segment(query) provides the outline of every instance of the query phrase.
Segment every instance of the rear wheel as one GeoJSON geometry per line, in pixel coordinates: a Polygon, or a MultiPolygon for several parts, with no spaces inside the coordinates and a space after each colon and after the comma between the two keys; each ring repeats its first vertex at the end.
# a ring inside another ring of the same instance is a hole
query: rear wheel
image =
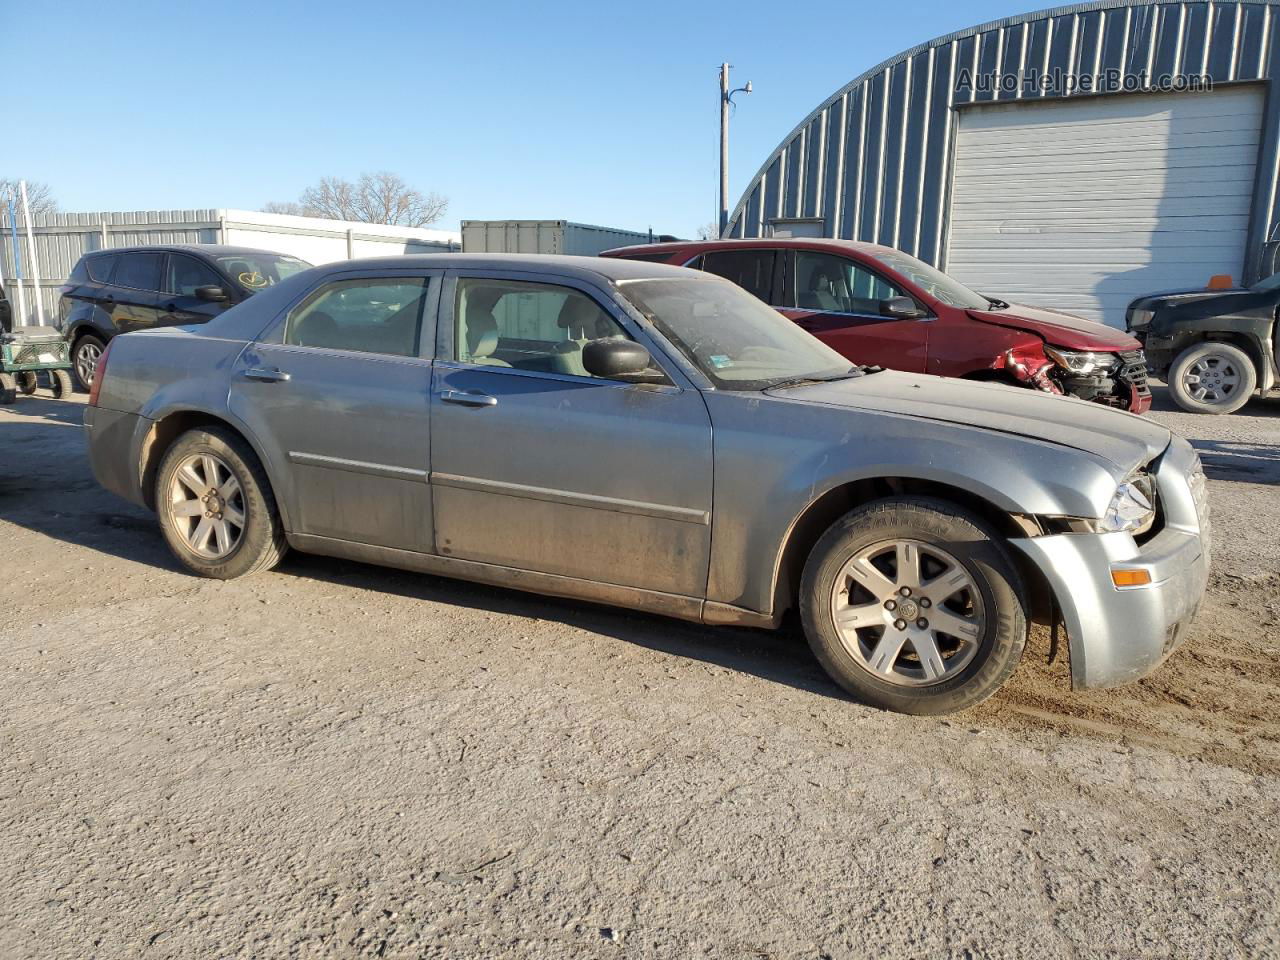
{"type": "Polygon", "coordinates": [[[940,499],[903,497],[878,501],[850,512],[827,531],[811,553],[802,578],[800,605],[806,635],[817,658],[836,682],[861,701],[886,709],[921,715],[945,714],[968,708],[991,696],[1015,670],[1026,642],[1028,623],[1025,588],[1001,536],[980,518],[940,499]]]}
{"type": "Polygon", "coordinates": [[[1256,390],[1257,373],[1252,360],[1242,349],[1227,343],[1210,341],[1194,345],[1181,353],[1170,368],[1168,385],[1175,402],[1184,409],[1192,412],[1212,414],[1228,414],[1244,406],[1256,390]]]}
{"type": "Polygon", "coordinates": [[[73,392],[73,384],[71,376],[68,371],[62,369],[49,371],[52,395],[56,399],[64,399],[71,396],[73,392]]]}
{"type": "Polygon", "coordinates": [[[87,391],[91,389],[97,364],[105,348],[105,343],[97,336],[90,334],[86,334],[77,339],[73,352],[73,368],[76,381],[83,390],[87,391]]]}
{"type": "Polygon", "coordinates": [[[194,573],[211,578],[230,579],[269,569],[278,563],[287,549],[282,526],[268,480],[255,454],[241,438],[226,430],[214,427],[189,431],[178,438],[165,456],[156,475],[155,504],[162,532],[176,558],[194,573]]]}
{"type": "Polygon", "coordinates": [[[38,386],[38,378],[36,373],[32,371],[23,371],[16,375],[17,388],[22,393],[26,395],[34,394],[38,386]]]}

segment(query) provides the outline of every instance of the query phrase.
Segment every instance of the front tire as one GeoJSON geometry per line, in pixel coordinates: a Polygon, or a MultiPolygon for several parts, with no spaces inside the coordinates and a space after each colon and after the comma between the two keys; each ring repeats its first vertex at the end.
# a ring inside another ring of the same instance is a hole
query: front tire
{"type": "Polygon", "coordinates": [[[18,383],[13,375],[6,373],[0,373],[0,404],[5,405],[13,404],[16,400],[18,389],[18,383]]]}
{"type": "Polygon", "coordinates": [[[76,340],[73,350],[73,368],[77,384],[86,392],[91,390],[97,363],[106,347],[103,340],[92,334],[85,334],[76,340]]]}
{"type": "Polygon", "coordinates": [[[1175,360],[1170,369],[1168,384],[1172,397],[1179,406],[1191,412],[1221,415],[1231,413],[1246,405],[1256,389],[1257,373],[1252,360],[1243,350],[1231,344],[1209,340],[1187,348],[1175,360]]]}
{"type": "Polygon", "coordinates": [[[165,455],[156,476],[155,505],[163,535],[175,556],[186,568],[199,575],[217,579],[232,579],[272,568],[284,557],[287,547],[277,507],[265,473],[256,455],[240,437],[228,430],[213,427],[188,431],[179,437],[165,455]]]}
{"type": "Polygon", "coordinates": [[[52,395],[55,399],[65,399],[71,396],[73,392],[73,385],[71,375],[65,370],[60,369],[50,371],[50,387],[52,395]]]}
{"type": "Polygon", "coordinates": [[[1028,606],[1025,587],[1002,537],[977,516],[943,500],[924,497],[898,497],[877,501],[847,513],[823,535],[808,558],[801,583],[800,614],[812,651],[831,677],[856,699],[884,709],[919,715],[941,715],[969,708],[991,696],[1011,675],[1021,658],[1028,634],[1028,606]]]}

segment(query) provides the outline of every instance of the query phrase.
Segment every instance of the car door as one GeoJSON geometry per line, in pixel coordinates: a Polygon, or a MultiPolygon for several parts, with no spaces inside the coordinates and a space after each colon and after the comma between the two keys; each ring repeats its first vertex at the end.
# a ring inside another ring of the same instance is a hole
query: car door
{"type": "Polygon", "coordinates": [[[229,303],[202,299],[195,294],[200,287],[227,287],[227,281],[209,266],[195,257],[184,254],[172,253],[167,257],[160,301],[158,324],[163,325],[175,325],[206,322],[226,310],[229,303]]]}
{"type": "Polygon", "coordinates": [[[423,552],[432,550],[431,495],[429,485],[431,351],[440,272],[414,270],[343,273],[326,277],[290,309],[264,337],[249,345],[237,360],[229,396],[229,408],[259,440],[277,478],[285,478],[279,489],[292,534],[423,552]]]}
{"type": "Polygon", "coordinates": [[[853,362],[913,372],[925,372],[932,315],[909,319],[885,315],[883,305],[893,297],[910,296],[906,291],[860,262],[845,256],[815,250],[795,249],[785,267],[781,295],[773,304],[780,312],[853,362]]]}
{"type": "Polygon", "coordinates": [[[704,597],[709,560],[712,483],[712,434],[705,402],[675,368],[665,367],[662,384],[637,384],[593,377],[581,366],[581,352],[592,339],[624,336],[641,342],[658,358],[655,346],[605,289],[571,279],[540,274],[459,271],[451,274],[443,292],[432,398],[432,481],[437,551],[443,556],[690,597],[704,597]]]}
{"type": "Polygon", "coordinates": [[[158,326],[160,312],[159,307],[162,266],[165,254],[161,252],[131,252],[121,254],[112,276],[110,288],[103,293],[114,333],[122,333],[158,326]]]}

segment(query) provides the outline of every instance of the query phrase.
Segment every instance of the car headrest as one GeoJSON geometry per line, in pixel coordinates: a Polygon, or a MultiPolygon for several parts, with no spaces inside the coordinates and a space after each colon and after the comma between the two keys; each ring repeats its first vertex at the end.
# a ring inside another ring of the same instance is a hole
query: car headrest
{"type": "Polygon", "coordinates": [[[496,321],[490,313],[476,313],[469,309],[465,329],[467,349],[470,358],[482,358],[491,356],[498,346],[498,327],[496,321]]]}
{"type": "Polygon", "coordinates": [[[608,335],[607,322],[603,323],[604,317],[599,307],[586,297],[578,295],[570,295],[566,299],[559,312],[557,323],[559,327],[568,330],[571,339],[590,339],[608,335]]]}
{"type": "Polygon", "coordinates": [[[293,331],[293,341],[299,345],[315,347],[330,347],[336,344],[338,339],[338,326],[333,317],[326,312],[316,310],[300,319],[293,331]]]}

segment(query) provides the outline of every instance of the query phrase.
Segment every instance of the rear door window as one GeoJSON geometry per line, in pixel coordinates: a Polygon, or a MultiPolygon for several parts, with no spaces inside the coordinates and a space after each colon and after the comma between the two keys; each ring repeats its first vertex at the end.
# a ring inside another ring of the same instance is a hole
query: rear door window
{"type": "Polygon", "coordinates": [[[118,257],[109,255],[89,257],[83,261],[89,277],[96,282],[105,283],[110,281],[111,274],[118,257]]]}
{"type": "Polygon", "coordinates": [[[410,278],[370,278],[336,281],[322,287],[291,312],[287,321],[284,342],[289,345],[409,357],[418,357],[424,306],[430,281],[422,277],[410,278]]]}
{"type": "Polygon", "coordinates": [[[702,269],[729,280],[766,303],[773,303],[773,281],[777,255],[776,251],[764,249],[713,251],[703,255],[702,269]]]}
{"type": "Polygon", "coordinates": [[[160,290],[160,273],[163,254],[157,253],[132,253],[121,255],[119,264],[115,272],[112,283],[116,286],[139,290],[156,291],[160,290]]]}

